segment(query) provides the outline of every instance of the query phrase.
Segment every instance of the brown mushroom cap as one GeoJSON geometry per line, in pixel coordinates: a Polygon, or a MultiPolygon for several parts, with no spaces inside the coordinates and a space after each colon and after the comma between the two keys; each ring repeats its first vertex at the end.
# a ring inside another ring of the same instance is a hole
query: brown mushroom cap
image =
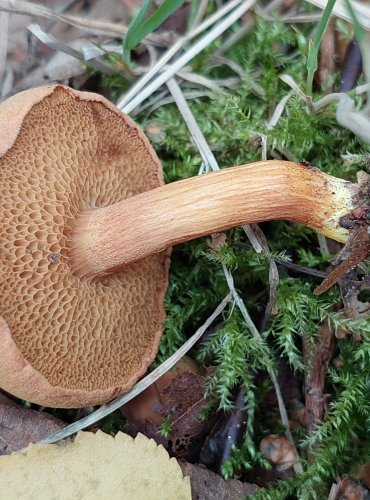
{"type": "Polygon", "coordinates": [[[151,256],[114,274],[92,280],[75,276],[69,267],[68,243],[76,216],[84,209],[109,205],[163,184],[160,162],[145,136],[135,123],[101,96],[78,92],[59,85],[30,90],[13,97],[0,106],[0,184],[1,188],[0,251],[0,360],[0,386],[19,397],[42,405],[56,407],[78,407],[103,403],[131,387],[146,370],[156,353],[164,321],[163,298],[167,285],[169,252],[151,256]]]}

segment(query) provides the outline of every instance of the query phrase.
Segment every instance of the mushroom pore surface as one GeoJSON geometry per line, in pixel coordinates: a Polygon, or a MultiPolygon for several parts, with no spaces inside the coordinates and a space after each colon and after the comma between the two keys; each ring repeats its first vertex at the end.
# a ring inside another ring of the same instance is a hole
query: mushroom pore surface
{"type": "Polygon", "coordinates": [[[109,205],[162,184],[161,164],[144,135],[134,123],[100,96],[76,92],[61,86],[49,87],[32,102],[32,89],[15,97],[3,114],[0,105],[0,118],[9,119],[9,109],[27,106],[26,110],[14,115],[6,150],[0,159],[1,213],[0,244],[0,315],[5,319],[0,324],[0,386],[18,396],[46,406],[76,407],[102,403],[131,387],[144,372],[156,353],[164,319],[163,298],[167,286],[168,252],[146,258],[114,274],[93,280],[76,277],[69,267],[68,244],[76,216],[85,209],[109,205]]]}

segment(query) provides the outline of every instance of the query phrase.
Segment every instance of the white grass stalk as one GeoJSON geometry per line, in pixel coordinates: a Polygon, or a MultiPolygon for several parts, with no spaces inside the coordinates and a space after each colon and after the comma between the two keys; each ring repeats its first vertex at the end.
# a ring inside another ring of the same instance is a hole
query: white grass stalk
{"type": "Polygon", "coordinates": [[[94,424],[121,407],[141,393],[168,371],[189,351],[202,336],[214,321],[223,311],[231,299],[231,294],[228,294],[200,328],[171,356],[159,366],[136,384],[130,391],[120,396],[111,402],[103,406],[91,414],[75,422],[56,432],[51,434],[39,442],[39,444],[48,444],[57,442],[70,436],[94,424]]]}
{"type": "Polygon", "coordinates": [[[242,16],[247,11],[255,4],[256,0],[245,0],[222,21],[200,39],[172,64],[170,65],[161,73],[138,94],[129,102],[123,107],[121,102],[119,106],[124,112],[129,113],[133,110],[158,89],[162,85],[178,72],[182,68],[198,54],[207,47],[242,16]]]}

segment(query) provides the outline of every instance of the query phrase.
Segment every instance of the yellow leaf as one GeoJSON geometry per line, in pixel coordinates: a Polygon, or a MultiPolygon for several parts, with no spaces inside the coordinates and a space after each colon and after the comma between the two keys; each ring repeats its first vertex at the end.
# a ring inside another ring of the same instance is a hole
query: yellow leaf
{"type": "Polygon", "coordinates": [[[136,500],[191,500],[190,482],[189,478],[184,478],[180,467],[175,459],[170,457],[163,447],[158,445],[152,440],[140,434],[134,439],[122,433],[118,433],[115,438],[98,430],[97,434],[81,431],[73,442],[47,445],[29,445],[25,454],[19,453],[0,457],[0,484],[1,498],[21,500],[80,500],[115,500],[119,499],[136,500]]]}

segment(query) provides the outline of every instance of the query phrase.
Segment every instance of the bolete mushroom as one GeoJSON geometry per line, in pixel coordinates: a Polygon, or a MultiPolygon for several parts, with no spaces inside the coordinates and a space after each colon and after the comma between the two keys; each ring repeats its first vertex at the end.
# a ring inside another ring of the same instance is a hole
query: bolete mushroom
{"type": "Polygon", "coordinates": [[[346,241],[347,231],[339,226],[339,218],[353,209],[358,202],[358,186],[302,164],[279,161],[267,161],[227,169],[163,186],[160,162],[145,136],[134,122],[101,96],[80,92],[58,85],[26,91],[11,98],[0,106],[1,131],[0,136],[1,233],[0,344],[0,387],[20,397],[46,406],[76,407],[103,403],[131,387],[144,372],[156,354],[164,317],[162,301],[166,289],[170,246],[194,238],[239,225],[274,219],[285,219],[304,224],[339,241],[346,241]]]}
{"type": "Polygon", "coordinates": [[[29,90],[12,97],[0,106],[0,184],[1,188],[0,255],[0,387],[21,398],[51,407],[78,407],[103,403],[130,388],[145,371],[156,354],[164,320],[163,299],[167,284],[169,252],[155,255],[96,281],[78,277],[70,270],[70,240],[77,215],[86,208],[102,207],[157,187],[163,183],[160,162],[145,136],[135,123],[102,97],[94,94],[77,92],[62,86],[54,86],[29,90]]]}

